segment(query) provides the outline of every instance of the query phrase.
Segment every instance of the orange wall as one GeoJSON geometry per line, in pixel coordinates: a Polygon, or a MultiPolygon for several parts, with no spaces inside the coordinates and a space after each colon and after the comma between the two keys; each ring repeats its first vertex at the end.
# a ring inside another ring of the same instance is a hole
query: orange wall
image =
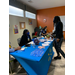
{"type": "MultiPolygon", "coordinates": [[[[52,32],[53,28],[54,30],[53,24],[53,20],[54,16],[60,16],[65,15],[65,6],[61,6],[61,7],[50,8],[46,9],[37,10],[37,27],[42,26],[43,27],[47,26],[47,28],[48,32],[52,32]],[[43,22],[43,19],[47,19],[47,21],[45,22],[43,22]]],[[[64,40],[65,38],[65,31],[64,33],[64,40]]]]}

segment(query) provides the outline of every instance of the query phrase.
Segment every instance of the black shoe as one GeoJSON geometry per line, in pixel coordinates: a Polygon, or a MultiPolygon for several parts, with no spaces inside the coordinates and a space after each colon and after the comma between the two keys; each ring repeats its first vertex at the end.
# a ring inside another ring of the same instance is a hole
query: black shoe
{"type": "Polygon", "coordinates": [[[57,56],[53,58],[56,59],[54,60],[61,59],[61,55],[60,57],[57,56]]]}

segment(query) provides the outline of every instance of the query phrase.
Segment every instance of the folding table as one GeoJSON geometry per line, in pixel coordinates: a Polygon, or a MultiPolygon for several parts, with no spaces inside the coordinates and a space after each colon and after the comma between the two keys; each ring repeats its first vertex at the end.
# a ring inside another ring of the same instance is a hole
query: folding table
{"type": "Polygon", "coordinates": [[[29,75],[47,75],[49,67],[50,67],[50,64],[52,60],[53,54],[54,56],[53,47],[52,49],[53,45],[53,41],[51,41],[48,47],[47,45],[46,47],[42,49],[44,52],[42,56],[33,56],[32,57],[31,52],[37,49],[39,49],[38,46],[42,46],[42,43],[40,43],[40,44],[35,46],[35,47],[34,49],[32,45],[29,47],[25,48],[25,50],[23,51],[19,50],[11,53],[10,54],[15,57],[22,66],[27,72],[29,75]]]}

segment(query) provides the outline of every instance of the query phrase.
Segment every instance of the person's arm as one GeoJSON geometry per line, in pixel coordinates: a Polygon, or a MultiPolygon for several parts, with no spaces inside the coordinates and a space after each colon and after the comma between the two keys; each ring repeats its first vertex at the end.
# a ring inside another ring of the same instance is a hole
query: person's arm
{"type": "Polygon", "coordinates": [[[21,48],[21,46],[18,47],[14,49],[13,47],[13,49],[9,49],[9,52],[13,52],[17,50],[20,50],[21,48]]]}
{"type": "Polygon", "coordinates": [[[56,36],[56,26],[54,26],[54,30],[53,28],[52,32],[50,32],[50,35],[54,37],[56,36]]]}
{"type": "Polygon", "coordinates": [[[47,35],[42,33],[41,33],[43,35],[47,35]]]}
{"type": "Polygon", "coordinates": [[[21,46],[18,47],[13,50],[17,51],[15,50],[20,50],[21,48],[21,46]]]}
{"type": "Polygon", "coordinates": [[[59,42],[61,34],[62,34],[63,26],[64,25],[60,22],[58,26],[58,29],[57,40],[55,41],[59,42]]]}
{"type": "Polygon", "coordinates": [[[53,34],[51,35],[56,34],[56,28],[55,31],[50,34],[53,34]]]}
{"type": "Polygon", "coordinates": [[[30,41],[32,41],[30,36],[29,34],[30,41]]]}
{"type": "Polygon", "coordinates": [[[63,28],[63,24],[60,22],[58,25],[58,31],[57,38],[61,38],[60,37],[62,33],[63,28]]]}
{"type": "Polygon", "coordinates": [[[43,35],[47,35],[47,34],[46,30],[44,34],[43,32],[43,30],[41,34],[43,35]]]}
{"type": "Polygon", "coordinates": [[[9,49],[9,52],[14,52],[16,50],[14,49],[9,49]]]}
{"type": "Polygon", "coordinates": [[[21,38],[19,46],[22,46],[27,44],[27,39],[26,35],[23,35],[21,38]]]}

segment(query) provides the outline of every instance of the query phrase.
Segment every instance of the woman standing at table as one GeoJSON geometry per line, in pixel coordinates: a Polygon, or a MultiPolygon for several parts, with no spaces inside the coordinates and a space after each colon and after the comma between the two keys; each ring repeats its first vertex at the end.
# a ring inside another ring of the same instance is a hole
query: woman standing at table
{"type": "Polygon", "coordinates": [[[61,47],[63,40],[63,22],[62,24],[61,20],[59,16],[55,16],[53,22],[56,27],[55,30],[54,34],[53,32],[52,35],[55,34],[56,34],[55,40],[54,41],[55,47],[57,54],[57,56],[53,58],[56,59],[61,59],[60,52],[61,54],[65,59],[65,54],[61,48],[61,47]]]}
{"type": "Polygon", "coordinates": [[[20,41],[19,47],[15,48],[15,50],[17,50],[21,49],[21,46],[25,45],[31,41],[30,33],[29,32],[26,28],[23,32],[23,34],[20,41]]]}

